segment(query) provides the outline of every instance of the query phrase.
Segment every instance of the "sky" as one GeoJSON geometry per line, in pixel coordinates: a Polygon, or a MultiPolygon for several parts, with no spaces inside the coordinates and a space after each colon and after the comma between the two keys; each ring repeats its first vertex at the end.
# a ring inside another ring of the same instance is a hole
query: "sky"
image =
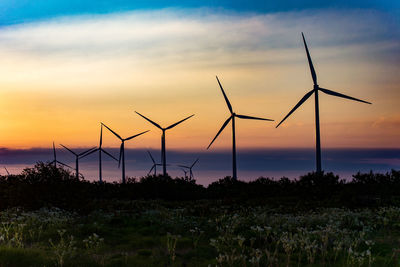
{"type": "MultiPolygon", "coordinates": [[[[49,148],[53,141],[73,147],[90,147],[98,144],[100,122],[104,122],[123,137],[149,130],[146,134],[126,143],[126,148],[159,149],[161,132],[133,112],[138,111],[165,127],[192,114],[196,115],[167,133],[167,148],[178,150],[204,150],[230,114],[214,76],[218,75],[236,113],[273,119],[275,122],[237,120],[237,147],[243,149],[278,148],[311,148],[315,147],[314,102],[311,98],[277,129],[276,125],[305,94],[312,89],[312,81],[301,37],[304,32],[317,73],[319,84],[323,87],[372,102],[370,105],[320,94],[321,143],[323,148],[399,148],[400,122],[400,24],[399,1],[121,1],[88,1],[18,0],[0,2],[0,107],[0,147],[12,149],[49,148]]],[[[231,129],[227,128],[213,145],[213,149],[228,149],[231,145],[231,129]]],[[[117,148],[121,142],[105,130],[103,145],[117,148]]]]}

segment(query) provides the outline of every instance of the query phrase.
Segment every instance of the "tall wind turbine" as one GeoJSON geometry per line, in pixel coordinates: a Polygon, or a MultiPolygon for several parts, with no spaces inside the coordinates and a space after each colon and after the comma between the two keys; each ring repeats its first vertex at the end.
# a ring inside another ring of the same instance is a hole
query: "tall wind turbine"
{"type": "Polygon", "coordinates": [[[147,151],[153,163],[153,164],[150,170],[147,175],[149,175],[154,168],[154,176],[156,176],[157,172],[157,166],[162,166],[162,164],[158,163],[157,164],[153,157],[151,153],[149,152],[151,151],[147,151]]]}
{"type": "Polygon", "coordinates": [[[89,149],[80,153],[75,152],[69,148],[63,145],[63,144],[59,144],[68,151],[72,153],[75,157],[75,161],[76,165],[75,169],[76,173],[76,179],[79,179],[79,160],[80,158],[85,156],[85,154],[97,148],[95,147],[89,149]]]}
{"type": "Polygon", "coordinates": [[[97,151],[99,151],[99,182],[102,183],[102,152],[104,153],[116,161],[118,161],[118,159],[117,159],[105,150],[102,147],[102,129],[103,125],[101,123],[100,139],[99,143],[99,147],[92,150],[85,154],[81,156],[81,158],[85,157],[97,151]]]}
{"type": "Polygon", "coordinates": [[[143,132],[129,137],[124,139],[110,128],[103,123],[100,123],[105,127],[118,138],[121,140],[120,152],[118,166],[119,168],[121,163],[121,157],[122,159],[122,182],[124,185],[126,181],[125,180],[125,158],[124,147],[125,141],[128,141],[136,137],[148,132],[149,130],[143,132]]]}
{"type": "Polygon", "coordinates": [[[305,94],[304,96],[286,116],[282,120],[276,127],[276,129],[280,125],[300,106],[314,93],[315,99],[315,114],[316,136],[316,170],[318,174],[322,171],[321,164],[321,156],[320,135],[319,112],[319,107],[318,92],[320,91],[327,94],[348,99],[365,103],[370,104],[372,103],[352,97],[333,91],[323,88],[319,87],[317,81],[317,77],[311,58],[304,35],[302,32],[302,37],[305,48],[310,69],[314,85],[312,90],[305,94]]]}
{"type": "Polygon", "coordinates": [[[166,157],[165,138],[165,131],[170,129],[176,126],[186,120],[194,116],[194,114],[183,119],[169,126],[164,128],[162,127],[158,124],[141,114],[135,111],[137,114],[145,119],[161,130],[162,130],[161,144],[162,148],[161,156],[162,160],[163,168],[163,175],[165,176],[167,175],[166,166],[166,157]]]}
{"type": "Polygon", "coordinates": [[[56,153],[56,151],[54,141],[53,142],[53,151],[54,159],[51,163],[50,161],[50,164],[54,164],[54,167],[57,168],[57,163],[64,166],[72,169],[72,167],[68,165],[57,160],[56,153]]]}
{"type": "Polygon", "coordinates": [[[218,83],[223,95],[229,110],[231,114],[229,118],[224,122],[221,128],[216,135],[207,148],[208,150],[210,147],[229,122],[232,121],[232,160],[233,176],[232,174],[233,179],[237,179],[237,173],[236,152],[236,146],[235,125],[235,118],[248,119],[257,120],[272,121],[274,120],[262,118],[236,114],[233,110],[232,106],[229,101],[217,76],[216,77],[218,83]]]}
{"type": "MultiPolygon", "coordinates": [[[[192,169],[199,160],[199,158],[197,158],[193,163],[193,164],[189,166],[183,165],[177,165],[182,168],[190,170],[189,171],[189,178],[191,179],[195,178],[194,177],[192,170],[192,169]]],[[[186,171],[185,174],[186,176],[186,171]]]]}

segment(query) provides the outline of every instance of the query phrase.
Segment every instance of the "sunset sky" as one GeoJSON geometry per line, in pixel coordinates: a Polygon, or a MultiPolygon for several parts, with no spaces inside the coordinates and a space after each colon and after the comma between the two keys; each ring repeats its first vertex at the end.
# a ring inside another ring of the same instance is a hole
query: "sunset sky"
{"type": "MultiPolygon", "coordinates": [[[[321,140],[323,147],[338,148],[400,148],[400,1],[333,1],[326,4],[315,1],[306,1],[296,5],[289,1],[277,1],[273,4],[262,1],[185,1],[136,1],[58,1],[54,0],[6,1],[0,2],[0,147],[15,148],[49,147],[53,140],[74,147],[97,146],[101,121],[124,137],[146,130],[150,132],[126,144],[127,148],[159,148],[161,132],[133,112],[138,111],[165,127],[191,114],[195,116],[167,133],[167,147],[177,149],[205,149],[229,115],[229,113],[214,75],[218,75],[236,113],[275,119],[275,122],[237,120],[237,146],[243,148],[312,148],[315,142],[314,113],[314,101],[312,97],[276,130],[276,125],[305,94],[312,89],[312,81],[301,37],[304,32],[321,86],[374,103],[370,105],[320,94],[321,140]]],[[[231,144],[231,130],[229,126],[214,144],[215,148],[229,148],[231,144]]],[[[105,146],[118,147],[120,142],[105,131],[105,146]]]]}

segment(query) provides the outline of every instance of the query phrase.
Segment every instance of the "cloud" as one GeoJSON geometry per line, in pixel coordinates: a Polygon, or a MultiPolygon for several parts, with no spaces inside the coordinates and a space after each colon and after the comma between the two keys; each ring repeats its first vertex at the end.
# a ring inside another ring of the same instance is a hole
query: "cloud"
{"type": "MultiPolygon", "coordinates": [[[[300,32],[304,31],[307,37],[312,38],[313,48],[364,44],[368,43],[373,45],[399,41],[400,32],[397,24],[385,18],[385,14],[377,11],[353,10],[320,10],[264,14],[250,14],[221,12],[205,9],[165,9],[153,11],[139,11],[101,15],[64,17],[43,21],[0,28],[1,50],[12,52],[35,55],[47,58],[56,57],[75,57],[84,60],[90,59],[105,60],[120,58],[134,59],[143,62],[157,64],[166,60],[182,60],[212,64],[226,56],[236,55],[235,64],[292,61],[299,60],[288,50],[286,55],[275,56],[267,51],[279,50],[284,51],[298,47],[300,32]],[[256,56],[264,52],[269,56],[262,60],[256,56]]],[[[390,49],[399,49],[398,46],[390,49]]]]}
{"type": "MultiPolygon", "coordinates": [[[[323,123],[331,123],[342,117],[349,123],[363,116],[373,118],[398,112],[396,101],[399,96],[400,26],[388,13],[371,10],[320,9],[264,14],[240,13],[209,9],[161,9],[142,11],[124,12],[102,15],[68,16],[0,28],[0,56],[2,60],[0,67],[0,98],[5,111],[0,136],[5,145],[23,147],[44,146],[56,138],[82,146],[94,143],[93,136],[98,136],[98,121],[112,122],[115,129],[127,129],[128,119],[138,128],[148,129],[146,122],[132,116],[133,107],[166,124],[193,112],[197,116],[189,123],[182,126],[183,135],[177,131],[168,141],[171,147],[206,146],[225,119],[226,108],[215,81],[215,74],[221,75],[221,79],[235,108],[249,115],[262,116],[278,120],[303,96],[310,84],[310,77],[300,33],[305,32],[319,77],[331,89],[349,88],[341,92],[374,101],[373,108],[350,104],[325,96],[321,97],[321,116],[325,115],[323,123]]],[[[312,136],[313,110],[310,101],[287,122],[292,127],[283,127],[267,134],[275,137],[272,142],[265,138],[266,127],[274,127],[270,125],[251,123],[241,122],[238,131],[241,146],[313,146],[312,136]]],[[[143,138],[142,147],[159,145],[159,135],[152,132],[143,138]]],[[[367,141],[375,147],[380,147],[380,140],[367,141]]],[[[222,135],[219,144],[229,144],[222,135]]],[[[363,132],[373,134],[364,126],[363,132]]],[[[364,146],[359,141],[353,146],[364,146]]],[[[345,130],[338,126],[337,133],[345,130]]]]}

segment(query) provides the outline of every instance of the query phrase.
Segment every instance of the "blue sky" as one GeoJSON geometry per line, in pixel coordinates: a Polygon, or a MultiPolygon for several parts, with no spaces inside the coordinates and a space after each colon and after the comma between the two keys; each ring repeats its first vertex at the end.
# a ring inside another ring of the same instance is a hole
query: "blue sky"
{"type": "Polygon", "coordinates": [[[374,9],[388,11],[394,15],[398,19],[400,5],[400,1],[384,0],[359,0],[349,1],[345,0],[333,1],[317,1],[313,0],[297,1],[290,0],[272,1],[221,0],[223,1],[210,0],[196,1],[180,1],[144,0],[136,1],[120,0],[108,1],[100,0],[96,1],[90,0],[71,0],[67,1],[53,0],[6,0],[0,2],[0,25],[7,25],[28,22],[61,16],[84,14],[101,14],[142,9],[181,8],[193,8],[206,7],[214,9],[221,9],[239,12],[265,13],[311,9],[324,9],[328,8],[351,9],[359,8],[364,9],[374,9]]]}

